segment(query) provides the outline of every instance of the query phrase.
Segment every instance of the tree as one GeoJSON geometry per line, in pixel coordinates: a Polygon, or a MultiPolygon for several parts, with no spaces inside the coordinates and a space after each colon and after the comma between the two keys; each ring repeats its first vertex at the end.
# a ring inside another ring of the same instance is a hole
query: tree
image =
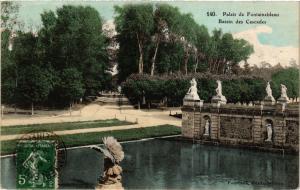
{"type": "Polygon", "coordinates": [[[62,71],[61,78],[60,89],[61,97],[68,101],[70,104],[70,113],[71,115],[71,110],[72,104],[75,100],[79,100],[83,96],[85,91],[84,86],[84,85],[82,82],[82,74],[75,68],[68,68],[62,71]]]}
{"type": "MultiPolygon", "coordinates": [[[[135,5],[129,4],[131,5],[124,5],[123,7],[115,6],[115,12],[118,14],[115,18],[116,29],[119,34],[118,37],[120,44],[120,52],[119,56],[123,59],[123,48],[127,46],[123,43],[127,43],[131,45],[137,44],[133,46],[138,48],[138,73],[144,73],[144,61],[146,45],[150,38],[153,30],[153,22],[154,24],[153,15],[153,6],[150,4],[141,4],[135,5]]],[[[133,62],[129,64],[134,64],[133,62]]],[[[122,60],[121,63],[122,65],[122,60]]],[[[122,66],[121,69],[122,71],[122,66]]]]}
{"type": "Polygon", "coordinates": [[[253,52],[253,47],[246,41],[242,39],[234,39],[231,33],[222,34],[222,30],[214,30],[212,36],[210,36],[206,27],[196,23],[191,14],[180,13],[179,9],[165,4],[157,4],[154,9],[152,4],[140,4],[138,5],[126,5],[122,7],[115,7],[116,16],[115,22],[118,35],[117,39],[120,45],[118,57],[119,80],[124,81],[131,73],[149,73],[152,77],[155,72],[161,73],[180,72],[187,74],[190,72],[197,73],[197,71],[207,71],[217,74],[231,74],[235,71],[241,61],[246,61],[253,52]]]}
{"type": "Polygon", "coordinates": [[[21,24],[18,20],[18,14],[19,6],[16,2],[6,1],[2,1],[1,4],[1,103],[14,104],[16,93],[17,75],[16,70],[16,66],[12,52],[11,53],[14,34],[13,30],[17,24],[21,24]]]}
{"type": "Polygon", "coordinates": [[[246,61],[244,64],[243,74],[251,74],[251,69],[250,64],[246,61]]]}
{"type": "Polygon", "coordinates": [[[14,48],[12,52],[13,54],[14,59],[17,65],[17,67],[21,68],[26,66],[28,65],[35,64],[39,65],[40,62],[38,52],[38,38],[31,33],[29,32],[25,33],[20,31],[20,32],[17,33],[17,36],[14,41],[14,48]]]}
{"type": "Polygon", "coordinates": [[[155,65],[157,54],[160,43],[163,39],[168,38],[168,34],[167,32],[168,28],[167,27],[167,23],[163,20],[161,18],[157,18],[158,21],[155,22],[157,22],[156,27],[157,25],[156,32],[154,35],[154,40],[153,40],[155,43],[155,48],[153,56],[151,60],[151,69],[150,73],[152,77],[154,75],[155,65]]]}
{"type": "Polygon", "coordinates": [[[9,1],[2,1],[1,4],[1,29],[5,29],[12,30],[17,24],[21,24],[20,23],[17,18],[18,18],[19,4],[15,2],[9,1]]]}
{"type": "Polygon", "coordinates": [[[36,65],[32,64],[33,65],[24,66],[20,72],[19,81],[17,90],[20,104],[21,103],[25,103],[25,104],[29,103],[31,104],[32,112],[32,116],[34,113],[34,106],[36,103],[40,103],[46,100],[47,97],[49,93],[52,88],[51,82],[50,82],[46,72],[36,65]]]}
{"type": "Polygon", "coordinates": [[[16,66],[15,61],[14,61],[12,52],[9,49],[11,32],[7,29],[5,29],[1,34],[1,103],[8,104],[14,104],[15,97],[16,93],[15,88],[16,90],[17,81],[17,77],[16,66]]]}
{"type": "Polygon", "coordinates": [[[208,31],[208,30],[204,25],[198,26],[200,25],[196,25],[196,34],[197,38],[195,42],[195,45],[197,49],[196,60],[194,69],[194,73],[198,72],[197,71],[197,69],[201,69],[198,67],[200,66],[203,68],[205,68],[205,54],[208,50],[208,42],[210,37],[208,31]],[[200,65],[199,65],[199,61],[202,64],[200,65]]]}
{"type": "MultiPolygon", "coordinates": [[[[156,30],[155,37],[156,41],[156,46],[153,58],[155,58],[158,47],[159,42],[169,43],[175,46],[179,44],[183,47],[176,53],[181,55],[180,61],[183,62],[180,68],[186,75],[188,72],[188,63],[191,59],[191,55],[195,59],[191,62],[197,62],[198,52],[196,45],[198,38],[198,33],[200,36],[203,30],[198,30],[204,28],[199,26],[193,19],[191,14],[183,14],[179,12],[178,8],[173,7],[168,5],[163,4],[161,5],[157,5],[157,8],[155,12],[155,19],[159,21],[155,22],[156,25],[156,30]],[[182,49],[184,53],[181,54],[182,49]]],[[[155,61],[153,61],[152,64],[154,70],[155,61]]],[[[195,70],[196,64],[195,65],[193,70],[195,70]]],[[[152,75],[152,69],[151,72],[152,75]]]]}
{"type": "Polygon", "coordinates": [[[152,37],[153,38],[154,46],[154,52],[151,61],[151,69],[150,73],[153,77],[154,74],[156,62],[157,55],[158,53],[158,49],[161,43],[164,43],[165,45],[170,42],[170,35],[174,33],[174,31],[178,31],[178,27],[176,30],[176,23],[178,23],[178,18],[180,14],[179,9],[166,4],[157,4],[154,13],[154,33],[152,37]]]}
{"type": "Polygon", "coordinates": [[[205,49],[207,50],[204,54],[207,63],[208,63],[210,72],[218,74],[230,74],[236,69],[236,65],[242,61],[246,61],[249,57],[254,51],[253,46],[249,44],[246,40],[242,39],[233,39],[232,34],[228,33],[223,34],[221,30],[213,30],[213,34],[208,42],[209,48],[205,49]]]}
{"type": "Polygon", "coordinates": [[[1,72],[1,103],[12,105],[16,105],[16,94],[17,96],[16,89],[16,71],[15,64],[10,64],[3,67],[2,65],[1,72]]]}
{"type": "Polygon", "coordinates": [[[66,5],[56,10],[56,15],[53,11],[45,12],[41,15],[42,19],[43,25],[39,33],[39,45],[42,50],[40,53],[43,64],[47,67],[51,65],[56,72],[62,72],[67,68],[75,68],[82,73],[84,77],[81,82],[83,82],[85,91],[85,96],[91,95],[95,95],[103,88],[107,78],[105,71],[108,66],[108,58],[106,50],[107,42],[106,44],[106,39],[102,32],[102,20],[98,12],[94,8],[87,6],[86,7],[66,5]]]}

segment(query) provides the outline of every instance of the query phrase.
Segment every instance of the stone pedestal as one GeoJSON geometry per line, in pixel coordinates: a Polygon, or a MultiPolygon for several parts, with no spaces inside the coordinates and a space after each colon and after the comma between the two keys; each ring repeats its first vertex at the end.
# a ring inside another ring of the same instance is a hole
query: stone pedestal
{"type": "Polygon", "coordinates": [[[195,107],[201,107],[203,104],[203,100],[183,100],[183,104],[184,106],[195,107]]]}
{"type": "Polygon", "coordinates": [[[227,102],[227,101],[226,97],[222,95],[223,96],[220,96],[216,95],[215,97],[214,95],[211,101],[214,106],[215,106],[219,103],[222,104],[226,104],[227,102]]]}
{"type": "Polygon", "coordinates": [[[263,103],[265,104],[263,105],[275,105],[276,102],[273,96],[266,96],[264,99],[263,103]]]}
{"type": "Polygon", "coordinates": [[[282,96],[276,101],[280,104],[285,104],[289,103],[289,98],[287,97],[282,97],[282,96]]]}
{"type": "Polygon", "coordinates": [[[195,106],[199,107],[203,105],[203,100],[200,100],[200,98],[196,96],[196,97],[189,94],[186,94],[183,100],[183,104],[184,106],[188,106],[195,107],[195,106]]]}
{"type": "Polygon", "coordinates": [[[281,97],[277,100],[276,109],[279,111],[284,112],[288,103],[289,103],[289,98],[287,97],[281,97]]]}
{"type": "Polygon", "coordinates": [[[107,189],[116,190],[124,190],[124,188],[121,183],[116,183],[114,184],[107,184],[109,185],[105,184],[97,184],[95,188],[97,190],[101,190],[99,189],[103,190],[107,189]]]}

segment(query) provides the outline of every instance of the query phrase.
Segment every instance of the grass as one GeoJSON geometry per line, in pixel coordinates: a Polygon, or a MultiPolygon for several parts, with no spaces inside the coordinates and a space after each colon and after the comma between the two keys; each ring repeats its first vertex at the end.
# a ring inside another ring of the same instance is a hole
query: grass
{"type": "MultiPolygon", "coordinates": [[[[84,145],[98,144],[102,143],[100,138],[107,136],[114,136],[118,141],[122,141],[135,140],[146,138],[166,136],[171,135],[176,135],[181,134],[181,128],[175,126],[169,125],[162,125],[156,126],[143,128],[139,128],[124,130],[119,130],[100,132],[86,133],[67,135],[60,136],[66,147],[70,147],[84,145]]],[[[15,152],[17,140],[10,140],[8,141],[1,141],[1,155],[16,153],[15,152]]]]}
{"type": "Polygon", "coordinates": [[[49,131],[47,130],[55,131],[70,130],[77,129],[92,128],[105,127],[118,126],[134,124],[134,123],[126,121],[121,121],[117,119],[108,119],[106,120],[85,121],[77,122],[71,122],[59,123],[43,124],[23,125],[1,127],[1,135],[21,134],[25,133],[43,131],[49,131]]]}

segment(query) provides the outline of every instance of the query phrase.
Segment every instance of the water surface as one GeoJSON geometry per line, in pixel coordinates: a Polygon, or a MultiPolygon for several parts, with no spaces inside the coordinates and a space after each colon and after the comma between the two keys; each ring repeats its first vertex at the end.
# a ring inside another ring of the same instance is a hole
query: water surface
{"type": "MultiPolygon", "coordinates": [[[[158,139],[154,140],[134,142],[122,144],[125,152],[125,158],[121,165],[124,171],[123,176],[123,186],[127,189],[220,189],[224,190],[241,189],[289,189],[298,187],[298,180],[299,176],[298,171],[298,156],[278,154],[220,147],[195,144],[188,143],[163,139],[158,139]]],[[[88,188],[93,189],[98,176],[102,172],[103,166],[103,158],[101,154],[88,148],[81,148],[68,150],[68,156],[66,165],[60,173],[60,188],[88,188]]],[[[15,174],[14,157],[1,158],[1,179],[3,188],[15,188],[15,174]]]]}

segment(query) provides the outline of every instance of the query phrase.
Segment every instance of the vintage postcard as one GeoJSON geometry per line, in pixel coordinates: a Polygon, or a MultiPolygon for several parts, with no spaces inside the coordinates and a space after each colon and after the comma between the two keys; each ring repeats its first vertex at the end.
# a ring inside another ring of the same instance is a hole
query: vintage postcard
{"type": "Polygon", "coordinates": [[[78,1],[1,1],[1,159],[1,189],[221,189],[299,189],[299,14],[300,2],[244,1],[78,1]]]}

